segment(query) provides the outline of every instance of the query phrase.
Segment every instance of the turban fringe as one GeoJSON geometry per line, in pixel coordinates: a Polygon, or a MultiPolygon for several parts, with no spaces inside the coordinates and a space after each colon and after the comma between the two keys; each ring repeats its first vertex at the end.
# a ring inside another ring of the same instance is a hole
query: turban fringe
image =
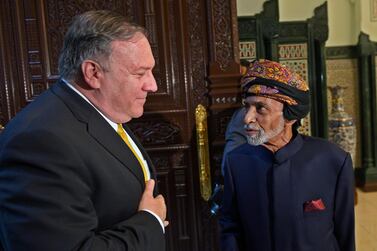
{"type": "Polygon", "coordinates": [[[260,77],[252,77],[250,81],[244,78],[243,88],[244,98],[251,96],[262,96],[274,99],[284,103],[284,117],[289,120],[299,120],[307,115],[310,109],[310,99],[309,90],[301,90],[284,83],[271,79],[264,78],[260,77]],[[262,85],[270,87],[278,90],[278,93],[268,92],[252,92],[251,87],[255,85],[262,85]],[[294,103],[293,105],[291,101],[293,99],[294,103]]]}

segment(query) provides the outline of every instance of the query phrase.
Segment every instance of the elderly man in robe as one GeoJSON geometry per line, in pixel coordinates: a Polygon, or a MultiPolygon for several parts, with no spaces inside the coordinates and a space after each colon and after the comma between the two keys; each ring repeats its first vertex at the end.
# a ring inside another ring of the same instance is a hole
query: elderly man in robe
{"type": "Polygon", "coordinates": [[[300,76],[281,64],[266,60],[252,62],[241,81],[243,88],[245,110],[244,115],[244,126],[247,142],[228,153],[224,161],[224,196],[220,219],[221,231],[221,245],[223,251],[339,251],[355,251],[354,222],[354,197],[352,161],[350,155],[335,145],[326,140],[302,135],[297,132],[300,120],[308,114],[310,107],[310,97],[308,85],[300,76]]]}

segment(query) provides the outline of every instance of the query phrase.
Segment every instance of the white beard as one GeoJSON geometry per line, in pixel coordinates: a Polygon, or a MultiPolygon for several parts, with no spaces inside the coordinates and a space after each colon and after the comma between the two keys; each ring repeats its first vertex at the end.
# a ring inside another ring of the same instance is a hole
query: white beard
{"type": "Polygon", "coordinates": [[[263,144],[267,142],[272,138],[273,138],[279,134],[284,130],[284,119],[282,116],[279,122],[278,127],[271,131],[267,133],[264,130],[264,129],[256,125],[251,124],[247,124],[243,127],[246,129],[249,129],[258,130],[258,134],[254,136],[251,136],[247,135],[247,140],[250,145],[254,145],[254,146],[263,144]]]}

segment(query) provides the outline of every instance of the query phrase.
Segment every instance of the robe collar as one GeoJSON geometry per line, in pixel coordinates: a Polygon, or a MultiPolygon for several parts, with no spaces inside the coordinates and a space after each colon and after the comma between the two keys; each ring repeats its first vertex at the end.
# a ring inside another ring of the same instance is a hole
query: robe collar
{"type": "Polygon", "coordinates": [[[301,135],[296,132],[294,132],[293,136],[290,142],[286,145],[277,151],[274,155],[275,163],[280,164],[291,158],[293,156],[302,148],[303,144],[303,139],[301,135]]]}

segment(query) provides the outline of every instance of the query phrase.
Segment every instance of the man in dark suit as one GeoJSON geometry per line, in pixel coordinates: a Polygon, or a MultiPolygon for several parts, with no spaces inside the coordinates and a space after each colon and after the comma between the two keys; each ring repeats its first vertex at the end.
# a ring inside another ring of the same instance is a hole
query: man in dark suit
{"type": "Polygon", "coordinates": [[[355,251],[354,224],[354,199],[352,162],[349,154],[330,142],[322,139],[301,135],[296,130],[298,121],[309,113],[309,89],[307,83],[298,75],[279,63],[266,60],[254,61],[242,79],[245,106],[244,127],[248,143],[243,144],[227,154],[224,163],[224,198],[220,220],[221,230],[221,245],[223,251],[355,251]]]}
{"type": "Polygon", "coordinates": [[[24,109],[8,123],[0,138],[0,240],[4,250],[21,251],[29,250],[42,251],[75,250],[165,250],[164,228],[167,224],[165,199],[156,193],[155,183],[156,172],[146,153],[126,125],[130,120],[141,116],[148,92],[156,92],[157,86],[152,71],[155,64],[150,45],[141,27],[128,23],[124,17],[107,11],[90,11],[76,17],[67,32],[59,62],[61,77],[59,81],[24,109]]]}

